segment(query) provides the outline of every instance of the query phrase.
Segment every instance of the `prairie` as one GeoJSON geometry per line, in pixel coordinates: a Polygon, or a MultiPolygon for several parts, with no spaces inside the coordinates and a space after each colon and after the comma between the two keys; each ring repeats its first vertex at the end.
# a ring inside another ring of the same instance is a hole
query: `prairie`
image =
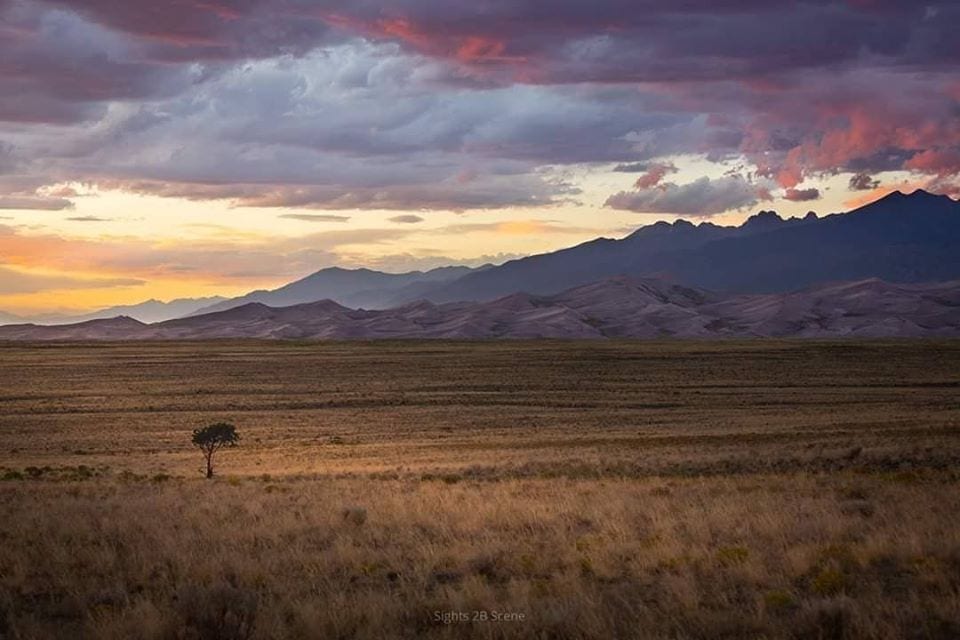
{"type": "Polygon", "coordinates": [[[0,637],[19,638],[809,638],[951,638],[960,636],[960,474],[960,341],[534,342],[247,342],[0,345],[0,637]],[[217,453],[217,477],[203,480],[201,454],[189,445],[192,429],[223,420],[237,425],[241,446],[217,453]]]}

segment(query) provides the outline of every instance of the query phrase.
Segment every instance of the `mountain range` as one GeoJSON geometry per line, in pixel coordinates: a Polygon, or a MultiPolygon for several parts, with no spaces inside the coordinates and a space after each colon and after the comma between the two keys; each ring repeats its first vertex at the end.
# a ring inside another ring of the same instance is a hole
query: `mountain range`
{"type": "Polygon", "coordinates": [[[441,302],[493,300],[516,292],[545,295],[615,276],[662,277],[696,287],[731,293],[767,293],[786,292],[823,283],[877,278],[896,283],[936,282],[960,279],[960,259],[956,247],[960,246],[960,202],[918,190],[909,195],[897,192],[850,212],[819,217],[812,212],[803,218],[783,218],[773,211],[761,211],[739,226],[721,226],[706,221],[696,225],[684,220],[646,225],[621,240],[601,238],[562,250],[516,259],[498,266],[440,268],[431,271],[390,274],[364,269],[328,268],[272,291],[258,291],[198,309],[193,315],[224,310],[256,301],[276,308],[328,299],[350,308],[387,309],[419,300],[441,302]]]}
{"type": "Polygon", "coordinates": [[[0,312],[0,325],[31,323],[45,325],[55,325],[74,324],[99,319],[105,319],[120,316],[130,317],[146,323],[160,322],[188,315],[202,308],[227,300],[227,298],[215,296],[213,297],[176,299],[167,302],[151,299],[138,304],[114,306],[83,314],[50,313],[26,317],[0,312]]]}
{"type": "Polygon", "coordinates": [[[621,240],[599,239],[560,251],[518,259],[421,292],[422,297],[437,302],[460,300],[489,300],[517,291],[546,294],[617,275],[662,276],[693,286],[734,293],[785,292],[821,283],[876,278],[899,283],[944,281],[960,278],[960,204],[946,196],[938,196],[919,190],[910,195],[896,192],[852,212],[819,217],[812,213],[801,219],[784,219],[772,211],[757,213],[739,227],[725,227],[706,222],[697,225],[681,220],[672,224],[661,222],[641,228],[621,240]]]}
{"type": "Polygon", "coordinates": [[[367,269],[346,269],[335,267],[324,269],[274,290],[257,290],[240,297],[228,298],[219,296],[202,298],[187,298],[163,302],[151,299],[138,304],[115,306],[84,314],[46,314],[30,316],[20,316],[0,311],[0,325],[30,323],[44,325],[74,324],[91,320],[125,316],[146,323],[152,323],[229,309],[251,302],[258,302],[274,306],[286,306],[324,299],[332,299],[349,306],[376,308],[383,308],[395,299],[401,302],[419,298],[420,293],[469,273],[491,267],[487,265],[475,269],[463,266],[443,267],[424,272],[416,271],[398,274],[385,273],[367,269]]]}
{"type": "Polygon", "coordinates": [[[216,313],[256,303],[273,309],[330,300],[344,308],[378,310],[401,308],[420,300],[434,303],[494,301],[519,292],[536,296],[552,296],[572,288],[621,276],[662,279],[698,289],[723,293],[726,300],[737,294],[781,294],[835,282],[876,279],[899,284],[941,282],[960,279],[960,202],[918,190],[909,195],[897,192],[848,213],[785,219],[771,211],[761,211],[739,226],[720,226],[706,221],[696,225],[684,220],[652,223],[619,240],[601,238],[561,250],[474,269],[458,266],[396,274],[364,269],[327,268],[273,290],[258,290],[237,298],[182,299],[165,303],[152,300],[136,305],[115,307],[80,316],[45,316],[27,319],[0,313],[0,323],[71,324],[121,316],[147,324],[216,313]]]}
{"type": "Polygon", "coordinates": [[[90,320],[103,319],[121,316],[128,316],[145,323],[154,323],[185,316],[210,305],[226,300],[223,296],[200,298],[184,298],[163,302],[153,299],[137,304],[116,306],[85,314],[72,316],[68,315],[50,316],[41,317],[41,322],[45,324],[67,324],[83,322],[90,320]]]}
{"type": "Polygon", "coordinates": [[[360,339],[409,338],[484,339],[501,338],[562,338],[905,337],[960,336],[960,281],[930,285],[894,285],[876,279],[820,286],[786,294],[723,295],[662,280],[619,276],[547,296],[517,293],[492,301],[436,304],[424,300],[389,310],[355,310],[328,300],[279,308],[253,302],[232,309],[148,325],[125,316],[64,326],[15,325],[0,327],[0,340],[185,340],[241,338],[278,339],[360,339]]]}
{"type": "Polygon", "coordinates": [[[325,299],[333,300],[343,305],[357,307],[382,308],[390,306],[390,300],[407,301],[417,299],[434,288],[455,280],[467,274],[484,270],[491,267],[487,265],[476,270],[465,266],[443,267],[424,272],[416,271],[398,274],[385,273],[367,269],[345,269],[337,267],[327,268],[274,290],[258,290],[237,298],[223,300],[199,309],[188,315],[196,315],[225,310],[253,302],[278,307],[305,303],[325,299]]]}

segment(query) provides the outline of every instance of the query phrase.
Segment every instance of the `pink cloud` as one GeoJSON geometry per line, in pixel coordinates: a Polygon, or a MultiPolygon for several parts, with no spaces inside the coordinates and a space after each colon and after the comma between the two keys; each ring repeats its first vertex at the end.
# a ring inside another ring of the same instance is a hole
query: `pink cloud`
{"type": "Polygon", "coordinates": [[[635,182],[635,188],[640,189],[647,189],[655,186],[661,183],[665,176],[672,173],[675,173],[679,170],[671,163],[654,163],[648,168],[647,172],[638,178],[635,182]]]}

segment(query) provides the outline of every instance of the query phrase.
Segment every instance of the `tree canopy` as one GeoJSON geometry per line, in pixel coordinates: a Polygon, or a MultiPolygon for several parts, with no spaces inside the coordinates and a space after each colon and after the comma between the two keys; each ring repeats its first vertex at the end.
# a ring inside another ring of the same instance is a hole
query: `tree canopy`
{"type": "Polygon", "coordinates": [[[213,478],[213,456],[215,452],[224,447],[235,447],[241,438],[233,425],[224,421],[193,430],[192,443],[203,451],[206,462],[206,478],[213,478]]]}

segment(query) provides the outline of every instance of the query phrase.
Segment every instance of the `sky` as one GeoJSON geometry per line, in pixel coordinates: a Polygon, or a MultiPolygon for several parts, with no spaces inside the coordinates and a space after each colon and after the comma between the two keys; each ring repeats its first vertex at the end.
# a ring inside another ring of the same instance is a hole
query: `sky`
{"type": "Polygon", "coordinates": [[[397,272],[455,263],[477,265],[555,249],[600,236],[621,237],[639,226],[679,218],[735,225],[761,209],[786,216],[844,211],[897,189],[960,195],[960,7],[956,0],[407,0],[374,3],[366,0],[0,0],[0,310],[13,313],[83,310],[146,300],[235,294],[282,284],[327,266],[367,267],[397,272]]]}

